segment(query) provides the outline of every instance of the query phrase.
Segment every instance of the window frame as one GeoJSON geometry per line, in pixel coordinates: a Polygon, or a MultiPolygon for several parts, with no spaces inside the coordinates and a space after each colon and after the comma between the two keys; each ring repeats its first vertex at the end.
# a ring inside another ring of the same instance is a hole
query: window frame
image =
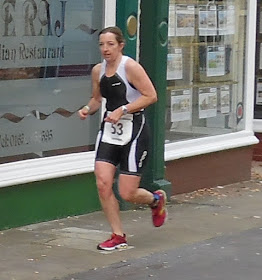
{"type": "Polygon", "coordinates": [[[257,4],[256,0],[249,0],[247,7],[246,45],[245,54],[245,74],[244,97],[244,115],[243,119],[244,125],[244,130],[232,133],[213,136],[209,136],[201,138],[170,143],[165,144],[165,153],[164,155],[165,161],[169,161],[193,156],[236,148],[257,144],[260,141],[254,136],[253,125],[254,101],[254,86],[255,64],[256,31],[256,24],[257,4]]]}
{"type": "MultiPolygon", "coordinates": [[[[0,181],[0,187],[6,187],[10,186],[23,184],[32,182],[69,176],[87,173],[90,173],[94,171],[94,167],[95,151],[89,152],[75,153],[69,154],[56,156],[44,158],[36,159],[32,159],[8,163],[1,164],[0,167],[1,180],[0,181]]],[[[115,25],[116,21],[115,14],[116,16],[116,0],[105,0],[104,3],[104,27],[109,26],[115,25]]]]}

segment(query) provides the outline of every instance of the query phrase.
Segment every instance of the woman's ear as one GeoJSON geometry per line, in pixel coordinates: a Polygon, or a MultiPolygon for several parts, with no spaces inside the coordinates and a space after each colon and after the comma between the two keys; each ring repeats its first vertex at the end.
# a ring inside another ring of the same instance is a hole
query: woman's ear
{"type": "Polygon", "coordinates": [[[121,43],[120,44],[120,50],[122,51],[124,49],[125,43],[123,42],[121,43]]]}

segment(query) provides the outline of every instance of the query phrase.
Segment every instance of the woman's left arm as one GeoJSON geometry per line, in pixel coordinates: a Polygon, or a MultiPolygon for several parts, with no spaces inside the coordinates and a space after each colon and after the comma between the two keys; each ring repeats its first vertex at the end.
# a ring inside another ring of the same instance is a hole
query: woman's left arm
{"type": "MultiPolygon", "coordinates": [[[[141,96],[136,100],[126,105],[127,111],[129,113],[133,113],[141,110],[156,102],[157,100],[157,94],[155,89],[151,81],[142,66],[133,59],[128,59],[126,62],[125,67],[127,78],[130,83],[141,93],[141,96]]],[[[108,115],[104,120],[107,122],[115,123],[121,118],[124,113],[121,106],[108,115]]]]}
{"type": "Polygon", "coordinates": [[[141,97],[140,97],[135,101],[126,105],[127,108],[129,113],[131,113],[139,111],[143,109],[156,102],[157,100],[157,94],[155,89],[150,79],[142,66],[134,60],[129,58],[126,62],[126,73],[128,81],[141,93],[141,97]]]}

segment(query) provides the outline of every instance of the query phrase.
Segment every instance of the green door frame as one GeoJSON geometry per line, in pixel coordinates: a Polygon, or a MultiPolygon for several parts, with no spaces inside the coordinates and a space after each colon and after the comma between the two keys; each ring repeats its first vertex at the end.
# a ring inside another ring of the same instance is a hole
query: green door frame
{"type": "MultiPolygon", "coordinates": [[[[151,146],[150,159],[145,173],[142,179],[141,186],[151,191],[158,189],[165,189],[169,198],[171,194],[171,183],[164,179],[165,175],[164,147],[165,135],[166,89],[167,45],[168,39],[168,18],[169,0],[155,0],[153,5],[151,0],[141,0],[140,9],[141,7],[140,24],[140,62],[146,70],[154,85],[158,94],[158,102],[146,109],[146,112],[151,132],[151,146]]],[[[117,0],[116,18],[116,22],[123,32],[126,40],[125,54],[136,59],[137,34],[138,26],[138,0],[117,0]]],[[[117,196],[120,202],[120,208],[123,210],[132,208],[132,206],[120,199],[117,190],[117,179],[114,188],[117,196]]]]}
{"type": "Polygon", "coordinates": [[[143,184],[148,185],[150,182],[150,189],[155,190],[159,188],[164,189],[167,193],[169,198],[171,194],[171,183],[164,179],[165,175],[164,147],[165,143],[165,123],[166,101],[166,91],[167,83],[166,79],[167,59],[168,35],[168,22],[169,0],[141,0],[140,33],[140,62],[146,70],[152,81],[158,93],[158,102],[147,109],[146,112],[151,130],[152,144],[151,152],[152,150],[151,159],[146,173],[146,177],[143,181],[143,184]]]}

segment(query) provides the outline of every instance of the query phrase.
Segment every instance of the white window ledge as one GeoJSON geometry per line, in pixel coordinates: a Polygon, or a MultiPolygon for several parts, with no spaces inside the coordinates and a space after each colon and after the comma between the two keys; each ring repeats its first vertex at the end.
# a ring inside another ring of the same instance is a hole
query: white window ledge
{"type": "Polygon", "coordinates": [[[212,136],[190,140],[182,141],[174,143],[166,144],[165,147],[165,161],[169,161],[193,156],[226,150],[236,148],[257,144],[259,141],[254,135],[253,131],[243,131],[239,132],[221,135],[216,136],[212,136]]]}
{"type": "Polygon", "coordinates": [[[80,174],[93,172],[94,168],[95,152],[86,152],[82,153],[77,153],[52,157],[37,159],[26,160],[22,161],[4,164],[0,165],[0,172],[1,176],[0,183],[0,187],[4,187],[38,181],[62,177],[65,177],[80,174]]]}
{"type": "MultiPolygon", "coordinates": [[[[93,172],[94,168],[95,152],[85,152],[38,159],[33,159],[10,163],[0,165],[0,174],[1,178],[0,183],[0,187],[4,187],[23,184],[32,182],[64,177],[93,172]]],[[[165,145],[165,161],[169,161],[181,158],[189,157],[224,150],[257,144],[259,140],[254,136],[253,132],[244,131],[235,133],[208,137],[168,144],[165,145]]]]}
{"type": "Polygon", "coordinates": [[[253,128],[254,132],[256,132],[261,133],[262,131],[262,119],[254,119],[253,122],[253,128]]]}

